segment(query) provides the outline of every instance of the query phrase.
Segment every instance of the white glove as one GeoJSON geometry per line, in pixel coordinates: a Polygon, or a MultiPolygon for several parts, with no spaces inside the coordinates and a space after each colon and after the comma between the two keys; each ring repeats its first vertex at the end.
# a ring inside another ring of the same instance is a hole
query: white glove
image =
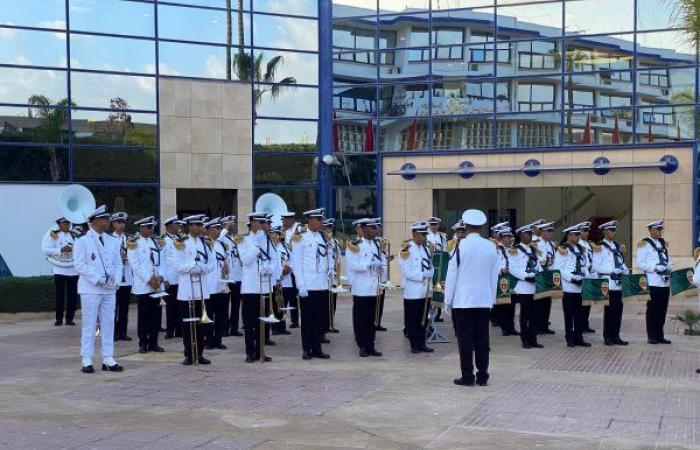
{"type": "Polygon", "coordinates": [[[306,289],[301,289],[303,290],[299,290],[299,296],[302,297],[308,297],[308,290],[306,289]]]}
{"type": "Polygon", "coordinates": [[[107,287],[107,285],[108,277],[105,275],[98,280],[96,284],[99,287],[107,287]]]}
{"type": "Polygon", "coordinates": [[[614,268],[611,272],[611,273],[616,275],[624,273],[622,272],[624,271],[620,268],[614,268]]]}
{"type": "Polygon", "coordinates": [[[433,270],[427,269],[426,269],[422,271],[422,276],[425,280],[433,278],[434,273],[433,270]]]}
{"type": "Polygon", "coordinates": [[[663,265],[657,265],[655,268],[656,272],[658,273],[662,273],[666,271],[667,270],[667,266],[663,265]]]}
{"type": "Polygon", "coordinates": [[[580,275],[572,275],[572,281],[580,281],[584,278],[580,275]]]}
{"type": "Polygon", "coordinates": [[[190,270],[190,274],[194,274],[196,275],[201,274],[203,273],[203,269],[201,266],[195,265],[190,270]]]}

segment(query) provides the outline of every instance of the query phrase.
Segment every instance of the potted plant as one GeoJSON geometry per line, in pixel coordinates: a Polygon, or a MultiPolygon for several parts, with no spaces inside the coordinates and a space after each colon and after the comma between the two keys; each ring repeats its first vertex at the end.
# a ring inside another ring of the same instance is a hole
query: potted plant
{"type": "Polygon", "coordinates": [[[672,317],[672,320],[675,320],[685,324],[687,328],[683,331],[685,335],[699,335],[700,331],[697,327],[700,322],[700,312],[692,309],[686,309],[679,314],[672,317]]]}

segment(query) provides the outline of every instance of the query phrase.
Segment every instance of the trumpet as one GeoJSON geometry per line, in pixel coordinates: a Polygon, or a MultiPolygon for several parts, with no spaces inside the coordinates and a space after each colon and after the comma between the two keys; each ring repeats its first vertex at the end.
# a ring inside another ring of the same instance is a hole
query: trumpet
{"type": "Polygon", "coordinates": [[[387,262],[387,273],[386,282],[383,283],[383,287],[386,289],[394,289],[397,287],[390,281],[391,272],[390,267],[392,259],[393,261],[393,257],[391,254],[391,242],[387,239],[381,239],[380,243],[380,247],[386,256],[387,262]]]}
{"type": "Polygon", "coordinates": [[[222,293],[226,294],[230,294],[230,290],[228,286],[228,281],[227,281],[230,274],[230,270],[227,261],[226,263],[225,259],[221,269],[221,282],[223,285],[222,293]]]}
{"type": "Polygon", "coordinates": [[[165,290],[163,284],[160,280],[160,276],[158,273],[156,266],[152,266],[153,273],[149,284],[152,288],[156,290],[155,292],[150,294],[149,297],[156,299],[160,299],[159,306],[165,306],[166,304],[164,297],[169,295],[165,290]],[[155,285],[157,282],[157,286],[155,285]]]}

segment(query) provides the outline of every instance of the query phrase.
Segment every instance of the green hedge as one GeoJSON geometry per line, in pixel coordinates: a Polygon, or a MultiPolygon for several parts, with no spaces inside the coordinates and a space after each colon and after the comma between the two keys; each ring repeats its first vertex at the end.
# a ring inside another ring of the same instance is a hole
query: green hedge
{"type": "Polygon", "coordinates": [[[55,291],[53,277],[51,276],[40,276],[38,277],[8,277],[0,279],[0,313],[41,312],[54,311],[55,307],[54,292],[55,291]]]}

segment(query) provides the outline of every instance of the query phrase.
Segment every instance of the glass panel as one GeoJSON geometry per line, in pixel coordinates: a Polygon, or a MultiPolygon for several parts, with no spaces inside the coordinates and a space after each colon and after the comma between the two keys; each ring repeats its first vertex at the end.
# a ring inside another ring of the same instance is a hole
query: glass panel
{"type": "Polygon", "coordinates": [[[72,30],[140,36],[154,36],[154,7],[153,3],[129,2],[114,0],[70,0],[70,22],[72,30]]]}
{"type": "Polygon", "coordinates": [[[6,28],[0,28],[0,62],[5,64],[66,67],[66,49],[64,33],[14,29],[6,28]]]}
{"type": "Polygon", "coordinates": [[[687,26],[683,23],[682,16],[674,15],[674,2],[666,0],[644,0],[637,2],[637,30],[665,29],[672,28],[682,28],[687,26]]]}
{"type": "Polygon", "coordinates": [[[631,35],[626,35],[622,39],[620,34],[619,36],[587,38],[575,38],[567,39],[566,57],[566,71],[587,72],[601,70],[627,70],[633,67],[632,63],[633,57],[633,44],[627,41],[626,38],[633,39],[631,35]]]}
{"type": "Polygon", "coordinates": [[[312,88],[277,85],[269,85],[257,84],[255,89],[256,113],[259,116],[279,117],[302,118],[316,119],[318,115],[318,89],[312,88]]]}
{"type": "Polygon", "coordinates": [[[338,220],[349,220],[367,217],[376,217],[376,204],[377,200],[376,193],[376,189],[358,188],[335,188],[335,218],[338,220]]]}
{"type": "Polygon", "coordinates": [[[71,46],[71,68],[147,73],[155,73],[155,42],[148,40],[119,38],[73,34],[70,36],[71,46]]]}
{"type": "Polygon", "coordinates": [[[337,131],[333,132],[337,135],[337,144],[334,143],[334,151],[342,153],[371,153],[375,152],[376,146],[376,122],[372,122],[371,119],[359,120],[351,120],[339,118],[335,121],[337,131]],[[368,140],[368,133],[371,128],[372,138],[368,140]]]}
{"type": "MultiPolygon", "coordinates": [[[[372,50],[360,51],[336,49],[333,55],[333,71],[334,75],[342,76],[346,75],[354,80],[359,77],[365,78],[369,81],[376,79],[376,67],[372,66],[376,64],[377,56],[377,50],[372,50]],[[356,64],[362,64],[365,66],[359,66],[356,64]]],[[[393,60],[394,51],[382,52],[383,63],[390,64],[393,60]]],[[[395,73],[394,68],[390,68],[386,73],[395,73]]]]}
{"type": "Polygon", "coordinates": [[[536,70],[540,72],[549,72],[558,71],[561,66],[561,53],[559,41],[533,41],[519,42],[513,45],[517,48],[517,63],[519,72],[532,70],[536,70]]]}
{"type": "Polygon", "coordinates": [[[567,112],[565,115],[565,126],[563,132],[564,141],[565,145],[587,145],[584,141],[584,136],[587,136],[588,143],[592,145],[626,143],[631,143],[632,137],[632,111],[628,108],[620,108],[613,110],[601,110],[574,112],[567,112]],[[616,116],[617,114],[617,127],[618,133],[614,133],[615,129],[616,116]],[[586,132],[586,126],[588,120],[590,129],[586,132]],[[619,138],[613,136],[619,133],[619,138]]]}
{"type": "Polygon", "coordinates": [[[430,93],[430,85],[427,83],[417,83],[413,84],[398,84],[390,86],[380,86],[381,107],[380,111],[382,117],[425,116],[429,115],[430,93]]]}
{"type": "Polygon", "coordinates": [[[567,88],[565,92],[565,105],[566,109],[591,109],[595,107],[595,91],[589,90],[570,88],[572,89],[567,88]]]}
{"type": "Polygon", "coordinates": [[[671,107],[658,106],[651,108],[637,108],[637,142],[643,143],[650,142],[677,141],[689,139],[693,139],[694,121],[694,116],[693,107],[671,107]]]}
{"type": "Polygon", "coordinates": [[[156,149],[135,149],[78,147],[73,147],[73,177],[75,181],[90,182],[157,182],[157,169],[158,155],[156,149]]]}
{"type": "Polygon", "coordinates": [[[560,102],[557,95],[557,85],[553,78],[551,84],[544,81],[519,78],[516,87],[517,111],[525,112],[548,111],[560,109],[560,102]]]}
{"type": "Polygon", "coordinates": [[[68,163],[69,159],[67,147],[20,147],[9,145],[1,145],[0,150],[0,181],[47,182],[68,182],[68,163]]]}
{"type": "Polygon", "coordinates": [[[316,208],[316,189],[291,189],[277,188],[273,189],[265,188],[260,188],[254,190],[256,201],[263,194],[269,192],[274,193],[283,198],[287,206],[289,211],[295,211],[299,214],[304,211],[316,208]]]}
{"type": "Polygon", "coordinates": [[[333,107],[338,112],[352,112],[361,113],[363,117],[372,114],[376,114],[377,108],[376,95],[377,97],[376,85],[356,85],[352,86],[334,86],[333,107]]]}
{"type": "Polygon", "coordinates": [[[689,32],[685,31],[670,31],[666,32],[644,33],[637,34],[638,67],[642,67],[657,66],[661,65],[666,66],[685,66],[695,64],[695,45],[689,32]]]}
{"type": "Polygon", "coordinates": [[[575,32],[585,34],[595,34],[610,33],[630,31],[634,30],[634,0],[581,0],[577,1],[568,1],[566,7],[566,31],[570,33],[575,32]]]}
{"type": "Polygon", "coordinates": [[[256,47],[264,47],[281,48],[301,50],[318,50],[318,23],[316,20],[292,18],[275,16],[254,15],[254,41],[256,47]]]}
{"type": "MultiPolygon", "coordinates": [[[[386,44],[398,47],[403,47],[428,46],[428,28],[430,20],[430,15],[416,11],[411,11],[399,15],[381,16],[379,20],[380,35],[391,38],[387,40],[386,44]]],[[[361,28],[370,30],[373,29],[374,20],[371,18],[362,21],[361,28]]],[[[357,21],[352,21],[347,25],[353,29],[358,28],[357,21]]]]}
{"type": "Polygon", "coordinates": [[[334,18],[370,15],[377,13],[377,2],[372,0],[332,0],[333,7],[332,10],[332,14],[334,18]]]}
{"type": "Polygon", "coordinates": [[[156,110],[155,92],[155,77],[144,77],[117,75],[98,74],[73,72],[71,77],[72,87],[72,101],[76,106],[127,109],[156,110]]]}
{"type": "MultiPolygon", "coordinates": [[[[225,8],[228,0],[167,0],[168,2],[173,3],[186,5],[205,6],[212,7],[225,8]]],[[[241,9],[246,10],[250,10],[250,0],[237,0],[233,1],[229,1],[232,10],[239,10],[241,9]]]]}
{"type": "Polygon", "coordinates": [[[261,57],[261,68],[263,72],[264,81],[271,81],[283,83],[285,79],[290,82],[293,80],[300,84],[309,84],[314,85],[318,84],[318,55],[305,53],[291,52],[272,50],[254,50],[254,56],[256,59],[261,57]],[[269,79],[270,74],[274,74],[274,79],[269,79]],[[268,66],[272,63],[272,67],[268,66]]]}
{"type": "Polygon", "coordinates": [[[57,29],[66,29],[65,12],[65,0],[22,0],[20,1],[8,1],[4,2],[4,7],[0,16],[0,24],[28,26],[57,29]]]}
{"type": "Polygon", "coordinates": [[[430,0],[379,0],[379,13],[399,12],[409,10],[419,10],[428,11],[430,7],[430,0]]]}
{"type": "MultiPolygon", "coordinates": [[[[480,79],[476,78],[465,80],[445,80],[440,83],[433,83],[432,116],[445,115],[480,114],[494,111],[494,86],[493,79],[480,79]]],[[[507,112],[511,110],[509,88],[508,83],[497,83],[497,111],[502,112],[507,112]]]]}
{"type": "Polygon", "coordinates": [[[156,114],[130,113],[116,110],[112,112],[98,111],[73,110],[71,118],[73,140],[73,144],[92,144],[149,147],[157,147],[158,139],[156,121],[156,114]]]}
{"type": "Polygon", "coordinates": [[[222,47],[190,44],[185,44],[165,42],[159,42],[159,69],[161,75],[210,78],[223,79],[226,77],[226,48],[222,47]]]}
{"type": "Polygon", "coordinates": [[[317,148],[316,144],[317,138],[317,122],[305,121],[268,120],[260,119],[255,122],[255,130],[254,147],[256,151],[303,151],[314,152],[317,148]]]}
{"type": "Polygon", "coordinates": [[[158,216],[158,190],[157,186],[122,187],[114,186],[97,186],[86,184],[85,185],[93,194],[98,205],[103,204],[107,205],[108,211],[128,211],[129,217],[128,223],[133,223],[131,219],[135,220],[152,215],[158,216]]]}
{"type": "Polygon", "coordinates": [[[262,11],[281,14],[298,15],[304,15],[313,17],[317,16],[317,0],[255,0],[253,6],[254,4],[255,11],[262,11]]]}
{"type": "Polygon", "coordinates": [[[681,69],[655,68],[656,69],[641,70],[637,71],[637,78],[638,84],[637,91],[640,104],[666,104],[670,103],[681,104],[690,104],[695,102],[695,68],[681,69]]]}
{"type": "MultiPolygon", "coordinates": [[[[171,39],[226,44],[228,37],[226,11],[181,7],[165,5],[158,5],[159,37],[163,39],[171,39]]],[[[231,13],[231,23],[230,38],[233,46],[244,45],[250,45],[249,14],[241,13],[231,13]],[[244,25],[240,33],[240,23],[244,25]]]]}
{"type": "Polygon", "coordinates": [[[32,108],[0,107],[0,141],[11,142],[26,142],[68,144],[68,109],[43,107],[32,108]]]}
{"type": "Polygon", "coordinates": [[[370,185],[376,184],[376,157],[372,155],[338,155],[333,167],[334,185],[339,186],[370,185]]]}
{"type": "Polygon", "coordinates": [[[382,152],[397,151],[430,150],[429,122],[428,119],[402,119],[400,120],[381,120],[379,134],[379,144],[382,152]]]}
{"type": "MultiPolygon", "coordinates": [[[[445,2],[433,1],[432,6],[432,10],[450,9],[473,8],[487,6],[494,6],[494,0],[451,0],[445,2]]],[[[504,2],[499,1],[499,5],[504,2]]]]}
{"type": "Polygon", "coordinates": [[[66,72],[55,70],[42,70],[7,68],[0,68],[0,102],[23,104],[46,104],[55,105],[67,98],[66,72]]]}
{"type": "MultiPolygon", "coordinates": [[[[531,37],[533,34],[543,36],[555,37],[561,35],[562,19],[562,2],[533,4],[517,6],[509,6],[501,7],[499,1],[498,14],[498,19],[499,35],[503,32],[500,28],[507,28],[511,39],[516,38],[531,37]]],[[[569,11],[569,3],[567,3],[567,14],[569,11]]]]}
{"type": "Polygon", "coordinates": [[[444,117],[433,121],[433,139],[434,145],[441,145],[441,140],[445,143],[450,143],[449,147],[445,146],[444,149],[484,149],[493,147],[493,115],[475,115],[471,116],[450,118],[444,117]],[[450,136],[448,141],[443,138],[450,136]]]}
{"type": "Polygon", "coordinates": [[[254,159],[255,170],[254,177],[256,184],[281,184],[294,185],[315,183],[317,179],[316,175],[317,169],[315,162],[316,156],[310,155],[284,154],[257,154],[254,159]]]}
{"type": "Polygon", "coordinates": [[[392,58],[395,62],[395,67],[383,68],[380,73],[380,77],[388,80],[399,81],[406,79],[427,78],[430,74],[429,70],[430,68],[429,63],[431,56],[431,50],[427,49],[397,49],[390,52],[381,52],[382,60],[388,61],[392,58]]]}
{"type": "Polygon", "coordinates": [[[524,114],[497,115],[497,124],[498,146],[502,148],[554,147],[559,145],[560,121],[560,113],[527,113],[524,114]]]}

